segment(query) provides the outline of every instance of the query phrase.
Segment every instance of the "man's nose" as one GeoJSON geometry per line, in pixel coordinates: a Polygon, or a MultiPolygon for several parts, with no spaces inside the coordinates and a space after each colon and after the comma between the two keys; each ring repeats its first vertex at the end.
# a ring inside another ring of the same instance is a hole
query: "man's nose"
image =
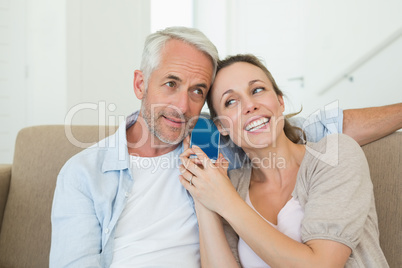
{"type": "Polygon", "coordinates": [[[174,104],[184,115],[189,109],[189,96],[187,91],[182,91],[184,92],[180,92],[177,96],[174,97],[174,104]]]}

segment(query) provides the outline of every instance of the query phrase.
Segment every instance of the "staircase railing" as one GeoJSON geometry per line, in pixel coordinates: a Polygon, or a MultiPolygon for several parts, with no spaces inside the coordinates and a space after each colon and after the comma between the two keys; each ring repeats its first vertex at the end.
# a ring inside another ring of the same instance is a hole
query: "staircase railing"
{"type": "Polygon", "coordinates": [[[352,79],[351,74],[378,54],[402,36],[402,27],[401,27],[391,35],[378,45],[371,50],[356,61],[352,64],[346,69],[337,76],[321,90],[318,93],[318,95],[322,95],[328,91],[344,79],[352,79]]]}

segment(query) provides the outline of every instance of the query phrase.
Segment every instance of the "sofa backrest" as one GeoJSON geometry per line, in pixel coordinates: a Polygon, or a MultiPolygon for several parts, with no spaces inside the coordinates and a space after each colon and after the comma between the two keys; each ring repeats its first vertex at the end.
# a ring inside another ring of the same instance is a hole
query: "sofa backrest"
{"type": "Polygon", "coordinates": [[[50,214],[57,175],[64,164],[70,157],[101,139],[115,131],[116,127],[107,128],[95,126],[78,126],[68,127],[52,125],[54,126],[38,126],[22,129],[17,136],[14,158],[11,173],[11,181],[0,234],[0,267],[48,267],[50,246],[51,230],[50,214]]]}
{"type": "Polygon", "coordinates": [[[402,132],[397,132],[379,140],[366,145],[362,147],[369,164],[371,178],[373,182],[380,235],[380,240],[381,246],[390,267],[402,267],[402,132]]]}
{"type": "MultiPolygon", "coordinates": [[[[77,141],[86,146],[90,145],[114,132],[115,128],[100,128],[96,126],[75,126],[71,128],[74,139],[67,134],[64,126],[39,126],[22,129],[17,137],[14,160],[12,168],[12,178],[2,226],[0,233],[0,267],[31,267],[48,267],[51,232],[50,216],[53,196],[57,175],[62,166],[69,158],[83,149],[72,142],[77,141]]],[[[381,245],[389,263],[390,267],[402,267],[402,234],[401,229],[402,223],[401,198],[402,188],[402,132],[398,132],[362,147],[368,160],[376,198],[376,206],[378,214],[381,245]]]]}

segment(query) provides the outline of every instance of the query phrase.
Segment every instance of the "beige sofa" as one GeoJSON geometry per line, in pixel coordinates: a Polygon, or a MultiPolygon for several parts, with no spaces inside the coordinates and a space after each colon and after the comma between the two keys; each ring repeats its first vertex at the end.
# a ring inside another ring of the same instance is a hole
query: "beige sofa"
{"type": "MultiPolygon", "coordinates": [[[[57,174],[65,161],[88,145],[93,143],[115,131],[115,127],[105,129],[94,126],[73,126],[71,135],[66,135],[64,126],[38,126],[22,129],[18,135],[16,143],[14,160],[12,165],[0,165],[0,267],[27,267],[31,268],[48,266],[51,231],[50,217],[53,193],[55,187],[57,174]],[[80,147],[72,144],[72,140],[81,142],[80,147]]],[[[374,184],[382,247],[391,267],[402,267],[402,159],[402,133],[398,132],[363,147],[369,162],[372,179],[374,184]]]]}

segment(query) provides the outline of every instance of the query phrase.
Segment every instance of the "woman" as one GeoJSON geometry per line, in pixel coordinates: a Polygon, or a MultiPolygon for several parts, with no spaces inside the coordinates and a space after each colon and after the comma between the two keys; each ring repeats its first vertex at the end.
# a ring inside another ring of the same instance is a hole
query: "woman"
{"type": "Polygon", "coordinates": [[[226,174],[227,161],[221,156],[215,164],[211,163],[199,147],[188,148],[182,155],[181,183],[194,196],[199,223],[201,260],[204,267],[234,267],[238,265],[248,267],[389,267],[379,245],[377,222],[373,192],[367,162],[361,149],[355,141],[344,135],[331,135],[317,143],[299,144],[298,132],[288,124],[283,115],[285,108],[282,94],[269,72],[257,58],[251,55],[236,55],[220,62],[216,78],[208,97],[210,111],[221,134],[229,137],[248,154],[250,161],[240,169],[229,172],[230,181],[226,174]],[[198,160],[188,158],[192,154],[197,154],[198,160]]]}

